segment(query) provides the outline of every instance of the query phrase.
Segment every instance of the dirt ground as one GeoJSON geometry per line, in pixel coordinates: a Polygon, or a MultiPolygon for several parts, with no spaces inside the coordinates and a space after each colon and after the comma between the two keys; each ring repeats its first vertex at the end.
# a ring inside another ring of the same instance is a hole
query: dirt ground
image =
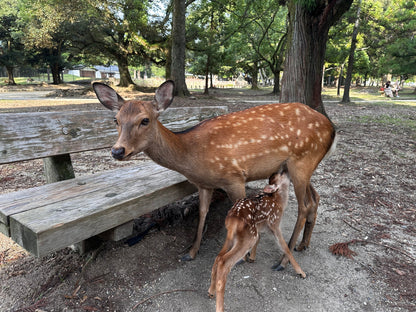
{"type": "MultiPolygon", "coordinates": [[[[244,263],[233,268],[227,282],[225,300],[226,311],[283,311],[416,311],[416,182],[416,107],[365,102],[345,104],[328,101],[324,104],[328,114],[339,129],[340,139],[336,153],[321,164],[311,180],[321,197],[317,220],[309,250],[293,254],[307,276],[304,280],[297,277],[291,266],[280,272],[271,271],[271,267],[282,255],[272,236],[263,234],[255,263],[244,263]],[[331,254],[330,247],[338,243],[345,243],[336,245],[338,255],[331,254]]],[[[198,201],[196,196],[191,196],[136,220],[136,237],[128,242],[104,242],[100,248],[86,255],[79,255],[68,248],[39,259],[28,254],[3,236],[0,237],[0,311],[215,311],[215,301],[207,297],[211,267],[225,237],[224,219],[231,202],[219,190],[215,195],[207,221],[208,225],[200,252],[194,261],[182,263],[179,259],[191,244],[196,227],[198,201]]],[[[214,90],[210,96],[197,95],[186,99],[175,99],[173,106],[208,105],[228,105],[232,111],[277,100],[266,93],[247,90],[214,90]]],[[[0,166],[1,193],[43,184],[42,160],[0,166]]],[[[77,176],[126,165],[135,165],[148,159],[141,154],[129,163],[118,163],[112,160],[107,150],[71,155],[77,176]]],[[[288,205],[281,225],[283,234],[288,240],[298,214],[292,189],[288,205]]],[[[81,103],[52,109],[92,109],[100,106],[81,103]]],[[[264,180],[248,184],[248,193],[256,193],[264,184],[264,180]]],[[[20,110],[49,110],[53,108],[30,106],[20,110]]],[[[94,97],[89,91],[81,95],[86,98],[94,97]]],[[[134,95],[127,91],[125,98],[134,95]]],[[[6,107],[2,112],[14,110],[6,107]]]]}

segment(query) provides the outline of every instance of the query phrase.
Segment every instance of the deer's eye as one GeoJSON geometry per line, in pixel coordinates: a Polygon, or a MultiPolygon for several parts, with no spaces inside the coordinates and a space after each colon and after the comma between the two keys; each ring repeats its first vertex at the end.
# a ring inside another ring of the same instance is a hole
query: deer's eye
{"type": "Polygon", "coordinates": [[[149,124],[149,119],[148,118],[144,118],[141,122],[141,125],[145,126],[149,124]]]}

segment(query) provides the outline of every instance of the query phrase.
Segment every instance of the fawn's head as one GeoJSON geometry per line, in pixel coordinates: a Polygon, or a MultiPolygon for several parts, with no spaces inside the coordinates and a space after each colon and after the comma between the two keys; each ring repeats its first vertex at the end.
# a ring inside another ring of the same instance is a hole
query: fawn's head
{"type": "Polygon", "coordinates": [[[284,165],[282,165],[279,171],[271,175],[269,179],[269,184],[265,186],[264,190],[262,191],[265,193],[274,193],[278,191],[279,193],[287,191],[289,187],[290,181],[290,180],[287,167],[284,163],[284,165]]]}
{"type": "Polygon", "coordinates": [[[93,88],[100,102],[107,108],[117,113],[114,119],[118,132],[118,140],[112,148],[112,156],[118,160],[127,160],[132,156],[142,151],[146,150],[148,146],[152,143],[156,134],[157,126],[157,119],[160,113],[164,110],[172,103],[174,86],[173,81],[167,81],[159,86],[155,93],[155,97],[153,101],[125,100],[112,88],[102,83],[94,83],[93,88]]]}

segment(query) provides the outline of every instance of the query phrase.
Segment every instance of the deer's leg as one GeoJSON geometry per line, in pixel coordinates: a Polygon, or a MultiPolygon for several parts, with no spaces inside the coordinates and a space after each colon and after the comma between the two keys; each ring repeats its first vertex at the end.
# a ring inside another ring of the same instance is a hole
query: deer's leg
{"type": "Polygon", "coordinates": [[[225,286],[228,274],[233,266],[242,258],[243,258],[248,251],[256,242],[258,238],[246,233],[238,233],[237,235],[239,236],[233,247],[223,256],[219,259],[217,266],[216,293],[216,312],[220,312],[224,311],[224,298],[225,286]]]}
{"type": "Polygon", "coordinates": [[[243,182],[239,183],[236,183],[225,188],[224,189],[226,192],[231,201],[234,203],[238,200],[246,197],[245,187],[245,183],[243,182]]]}
{"type": "MultiPolygon", "coordinates": [[[[294,248],[298,238],[305,225],[307,214],[308,216],[308,209],[305,204],[306,189],[309,184],[310,176],[301,175],[303,173],[308,172],[307,168],[301,168],[298,166],[293,167],[288,164],[289,172],[294,188],[295,194],[297,199],[298,207],[298,214],[296,223],[291,237],[288,246],[291,252],[294,248]]],[[[274,270],[283,270],[289,261],[288,255],[284,255],[279,265],[272,266],[274,270]]]]}
{"type": "Polygon", "coordinates": [[[201,241],[207,213],[208,213],[210,204],[212,199],[213,189],[198,188],[199,194],[199,221],[197,231],[193,245],[190,250],[188,254],[184,255],[182,258],[183,261],[188,261],[193,260],[196,256],[200,247],[201,241]]]}
{"type": "Polygon", "coordinates": [[[289,260],[297,274],[301,275],[302,279],[306,277],[306,275],[294,258],[293,255],[285,241],[283,237],[278,223],[269,226],[278,242],[279,245],[281,249],[289,260]]]}
{"type": "Polygon", "coordinates": [[[309,247],[311,237],[312,233],[316,220],[317,216],[317,212],[320,196],[316,191],[310,183],[309,185],[306,194],[305,198],[307,202],[305,203],[308,210],[303,236],[301,243],[296,247],[296,250],[301,251],[309,247]]]}

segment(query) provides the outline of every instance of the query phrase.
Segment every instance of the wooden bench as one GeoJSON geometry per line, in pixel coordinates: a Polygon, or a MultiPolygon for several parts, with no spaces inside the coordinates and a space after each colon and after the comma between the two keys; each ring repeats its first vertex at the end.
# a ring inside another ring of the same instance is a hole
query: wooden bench
{"type": "MultiPolygon", "coordinates": [[[[0,115],[0,166],[14,162],[43,158],[48,184],[15,192],[0,194],[0,232],[10,237],[27,250],[39,257],[98,235],[114,240],[119,240],[132,234],[133,227],[132,220],[137,217],[195,192],[196,188],[185,179],[181,174],[162,167],[150,161],[137,165],[74,178],[70,154],[80,152],[108,148],[115,143],[117,136],[113,121],[114,113],[106,110],[94,111],[68,111],[33,113],[6,113],[0,115]]],[[[184,130],[204,119],[227,113],[228,109],[224,106],[210,107],[171,108],[164,112],[159,119],[165,126],[174,131],[184,130]]]]}

